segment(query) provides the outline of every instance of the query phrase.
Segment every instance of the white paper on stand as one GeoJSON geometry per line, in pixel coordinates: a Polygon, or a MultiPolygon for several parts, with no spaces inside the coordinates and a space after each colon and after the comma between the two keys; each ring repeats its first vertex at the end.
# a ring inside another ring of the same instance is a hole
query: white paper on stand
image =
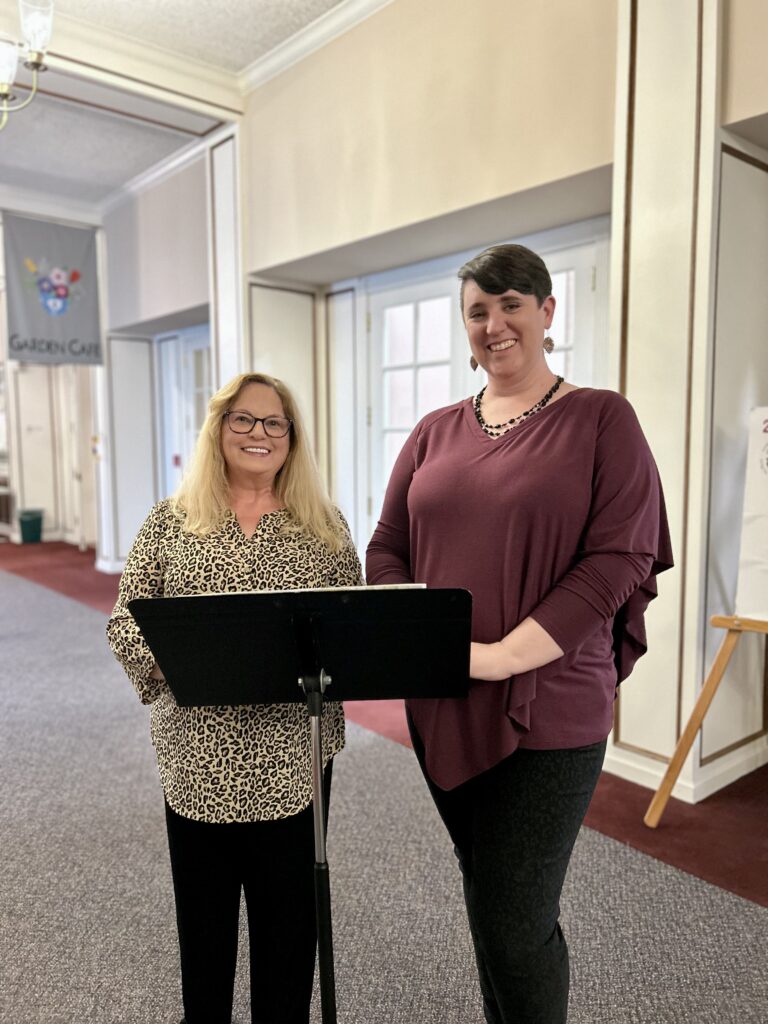
{"type": "Polygon", "coordinates": [[[753,409],[750,414],[744,501],[738,581],[735,614],[741,617],[768,621],[768,406],[753,409]]]}

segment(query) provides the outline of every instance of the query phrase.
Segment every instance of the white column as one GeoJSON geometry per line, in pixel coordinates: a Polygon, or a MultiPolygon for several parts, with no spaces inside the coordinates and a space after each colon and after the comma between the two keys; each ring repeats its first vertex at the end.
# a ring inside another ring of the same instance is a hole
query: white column
{"type": "MultiPolygon", "coordinates": [[[[624,0],[621,6],[618,66],[616,153],[614,168],[612,299],[612,381],[633,403],[657,460],[665,490],[676,568],[660,577],[660,594],[647,615],[649,650],[621,691],[606,768],[655,789],[687,720],[710,664],[704,645],[708,627],[706,600],[707,561],[714,531],[738,530],[740,522],[716,523],[711,519],[712,497],[710,471],[714,378],[714,303],[718,253],[718,204],[720,189],[721,0],[669,4],[666,0],[624,0]]],[[[717,756],[703,756],[700,738],[681,773],[674,795],[696,802],[760,763],[757,723],[744,720],[718,730],[735,740],[717,756]]],[[[725,694],[709,715],[731,716],[734,707],[725,694]]],[[[742,685],[763,691],[762,673],[742,685]]],[[[763,710],[761,701],[751,703],[756,717],[763,710]]]]}
{"type": "Polygon", "coordinates": [[[243,370],[245,363],[243,345],[243,320],[241,243],[239,218],[238,138],[236,128],[231,128],[218,141],[214,141],[208,152],[209,214],[209,263],[212,375],[213,387],[217,389],[243,370]]]}

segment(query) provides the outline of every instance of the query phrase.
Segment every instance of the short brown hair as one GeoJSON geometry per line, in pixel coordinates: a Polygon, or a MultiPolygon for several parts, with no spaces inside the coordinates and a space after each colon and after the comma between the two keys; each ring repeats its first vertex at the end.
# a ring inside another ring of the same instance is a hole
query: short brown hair
{"type": "Polygon", "coordinates": [[[491,246],[465,263],[457,273],[462,283],[460,293],[462,312],[464,284],[471,279],[484,291],[490,294],[499,295],[511,289],[523,294],[534,294],[539,306],[552,294],[552,283],[550,275],[541,257],[528,248],[518,244],[507,243],[491,246]]]}

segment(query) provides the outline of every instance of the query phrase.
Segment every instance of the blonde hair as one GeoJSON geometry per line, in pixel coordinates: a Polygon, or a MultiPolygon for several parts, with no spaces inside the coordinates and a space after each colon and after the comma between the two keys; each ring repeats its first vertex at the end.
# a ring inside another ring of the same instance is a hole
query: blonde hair
{"type": "Polygon", "coordinates": [[[237,376],[213,395],[208,404],[208,413],[200,432],[194,453],[180,486],[172,499],[172,508],[185,514],[185,531],[200,536],[206,535],[219,527],[230,511],[230,491],[226,466],[221,447],[221,432],[224,414],[230,410],[243,388],[252,383],[265,385],[273,389],[280,399],[286,416],[293,421],[287,459],[275,479],[275,494],[290,513],[292,521],[284,526],[285,533],[297,533],[319,540],[332,550],[337,551],[343,546],[345,535],[340,519],[329,499],[308,443],[301,415],[296,402],[288,387],[279,379],[260,373],[245,373],[237,376]]]}

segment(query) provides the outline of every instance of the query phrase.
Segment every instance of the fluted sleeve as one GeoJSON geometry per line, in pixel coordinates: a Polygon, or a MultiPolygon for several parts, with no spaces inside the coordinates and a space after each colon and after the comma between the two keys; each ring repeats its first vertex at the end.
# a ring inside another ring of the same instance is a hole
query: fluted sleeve
{"type": "Polygon", "coordinates": [[[530,614],[546,630],[566,653],[575,649],[607,621],[614,619],[614,654],[620,680],[626,677],[638,656],[645,650],[644,611],[656,593],[655,576],[672,565],[671,549],[660,480],[656,465],[631,405],[616,394],[607,401],[599,421],[595,441],[591,504],[587,525],[571,567],[530,614]]]}

